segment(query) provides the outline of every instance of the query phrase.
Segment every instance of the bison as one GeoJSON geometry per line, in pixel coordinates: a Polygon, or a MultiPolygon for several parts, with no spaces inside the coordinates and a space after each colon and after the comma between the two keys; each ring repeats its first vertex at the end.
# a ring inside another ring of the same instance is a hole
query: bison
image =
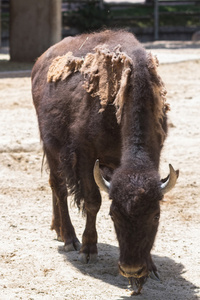
{"type": "Polygon", "coordinates": [[[96,262],[97,256],[97,242],[96,217],[101,205],[101,189],[108,192],[111,203],[109,215],[113,221],[119,245],[120,255],[118,264],[120,273],[137,284],[139,293],[143,284],[149,275],[158,276],[157,269],[152,260],[150,252],[154,242],[159,223],[160,211],[160,203],[164,194],[174,186],[178,177],[178,173],[170,164],[170,173],[167,178],[161,180],[158,172],[159,167],[160,153],[167,134],[167,113],[169,106],[166,102],[166,92],[164,84],[157,72],[158,60],[151,53],[147,53],[143,47],[132,34],[124,31],[105,31],[73,37],[68,37],[48,49],[36,62],[32,71],[32,95],[38,119],[40,133],[44,151],[50,171],[49,183],[52,189],[53,207],[53,215],[51,228],[55,230],[58,238],[64,240],[64,247],[66,251],[79,250],[80,260],[84,263],[96,262]],[[86,216],[86,224],[80,244],[69,216],[67,200],[69,194],[73,194],[78,208],[83,210],[86,216]]]}

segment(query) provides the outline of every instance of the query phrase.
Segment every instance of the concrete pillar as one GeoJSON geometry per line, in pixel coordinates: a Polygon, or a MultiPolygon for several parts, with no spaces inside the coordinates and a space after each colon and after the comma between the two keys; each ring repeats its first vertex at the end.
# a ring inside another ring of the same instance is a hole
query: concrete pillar
{"type": "Polygon", "coordinates": [[[0,48],[1,46],[1,37],[2,39],[1,30],[1,0],[0,1],[0,48]]]}
{"type": "Polygon", "coordinates": [[[52,45],[61,40],[61,0],[11,0],[10,7],[10,54],[11,60],[16,61],[33,61],[52,45]]]}

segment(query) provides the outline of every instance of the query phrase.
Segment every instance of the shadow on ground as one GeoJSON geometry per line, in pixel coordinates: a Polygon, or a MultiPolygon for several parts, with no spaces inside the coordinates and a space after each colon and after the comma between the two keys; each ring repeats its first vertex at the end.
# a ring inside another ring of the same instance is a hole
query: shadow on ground
{"type": "MultiPolygon", "coordinates": [[[[183,264],[176,262],[170,258],[162,256],[153,255],[153,259],[158,269],[161,278],[160,282],[153,280],[150,277],[142,290],[142,294],[137,297],[137,299],[153,299],[157,300],[162,299],[170,299],[183,300],[182,296],[185,295],[184,300],[187,299],[193,300],[198,299],[194,290],[198,288],[191,282],[186,280],[182,275],[186,272],[183,264]]],[[[128,284],[128,280],[120,275],[119,276],[117,264],[119,254],[118,247],[106,244],[100,243],[98,246],[99,253],[98,256],[98,260],[96,264],[92,264],[84,265],[79,261],[77,252],[64,252],[60,246],[58,252],[63,255],[68,262],[69,262],[84,275],[90,276],[104,282],[118,287],[123,289],[127,289],[128,284]]],[[[129,299],[131,296],[123,296],[118,299],[129,299]]]]}

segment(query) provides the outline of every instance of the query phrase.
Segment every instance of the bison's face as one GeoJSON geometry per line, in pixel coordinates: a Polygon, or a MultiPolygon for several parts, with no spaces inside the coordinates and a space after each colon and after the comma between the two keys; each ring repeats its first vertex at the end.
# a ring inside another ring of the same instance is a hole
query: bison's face
{"type": "Polygon", "coordinates": [[[110,215],[113,221],[120,249],[119,266],[120,273],[124,276],[138,278],[147,277],[154,267],[152,264],[150,253],[155,239],[159,223],[160,211],[160,205],[159,203],[162,198],[162,194],[155,182],[153,184],[153,189],[151,188],[146,190],[141,187],[137,188],[138,183],[134,176],[129,176],[127,181],[121,178],[113,182],[111,188],[110,195],[112,202],[110,209],[110,215]],[[127,189],[123,189],[125,185],[127,189]]]}
{"type": "Polygon", "coordinates": [[[120,252],[119,263],[118,263],[120,272],[122,276],[128,277],[132,277],[136,278],[147,277],[151,271],[153,271],[154,267],[151,260],[150,254],[156,235],[159,223],[160,212],[159,201],[155,201],[155,203],[153,203],[151,209],[149,206],[149,211],[143,206],[145,201],[140,200],[139,196],[135,196],[132,200],[133,201],[129,200],[125,206],[125,201],[123,204],[123,197],[121,204],[113,198],[112,203],[110,209],[110,216],[113,221],[117,237],[119,244],[120,252]]]}
{"type": "Polygon", "coordinates": [[[119,269],[121,274],[126,277],[140,280],[140,287],[151,271],[156,275],[156,268],[151,259],[150,253],[155,239],[159,223],[160,211],[160,201],[163,197],[164,194],[174,187],[180,171],[174,171],[173,167],[170,164],[170,174],[164,179],[160,181],[157,171],[144,168],[139,171],[134,171],[134,168],[127,167],[123,169],[122,167],[117,169],[112,177],[111,183],[107,182],[101,175],[99,168],[99,161],[96,161],[94,169],[94,178],[99,188],[109,193],[112,203],[110,209],[110,215],[113,221],[120,248],[119,269]]]}

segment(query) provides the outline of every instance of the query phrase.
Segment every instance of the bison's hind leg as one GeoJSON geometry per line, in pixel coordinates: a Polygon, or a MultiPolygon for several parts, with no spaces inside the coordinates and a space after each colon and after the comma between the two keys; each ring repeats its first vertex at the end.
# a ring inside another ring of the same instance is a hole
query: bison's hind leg
{"type": "Polygon", "coordinates": [[[51,184],[51,181],[49,180],[51,188],[52,188],[52,200],[53,212],[52,221],[51,230],[55,230],[57,234],[57,240],[59,241],[63,241],[61,236],[60,227],[61,226],[60,221],[60,214],[59,209],[58,200],[51,184]]]}
{"type": "Polygon", "coordinates": [[[88,160],[85,154],[83,161],[82,159],[81,163],[82,168],[80,170],[81,186],[82,184],[83,189],[84,207],[86,215],[86,224],[85,229],[83,233],[82,240],[82,244],[79,257],[82,263],[92,263],[96,262],[97,258],[97,239],[96,220],[97,214],[100,208],[101,204],[101,196],[98,188],[94,180],[93,173],[93,169],[95,160],[91,159],[91,155],[90,154],[88,160]]]}
{"type": "Polygon", "coordinates": [[[47,158],[50,170],[50,177],[49,181],[52,189],[53,207],[53,215],[51,228],[55,230],[57,234],[57,239],[64,241],[64,250],[68,252],[68,251],[79,250],[81,245],[77,237],[69,215],[68,205],[67,201],[68,193],[66,185],[66,179],[64,173],[61,168],[61,163],[59,159],[59,153],[55,154],[45,149],[45,151],[47,158]]]}
{"type": "Polygon", "coordinates": [[[67,199],[67,194],[68,196],[65,180],[63,183],[63,179],[60,176],[56,177],[54,176],[51,171],[50,176],[50,181],[52,190],[53,202],[53,212],[52,223],[51,228],[55,230],[56,231],[58,240],[64,241],[64,250],[68,252],[68,251],[79,250],[81,246],[81,245],[77,237],[73,226],[70,219],[68,208],[67,199]]]}

